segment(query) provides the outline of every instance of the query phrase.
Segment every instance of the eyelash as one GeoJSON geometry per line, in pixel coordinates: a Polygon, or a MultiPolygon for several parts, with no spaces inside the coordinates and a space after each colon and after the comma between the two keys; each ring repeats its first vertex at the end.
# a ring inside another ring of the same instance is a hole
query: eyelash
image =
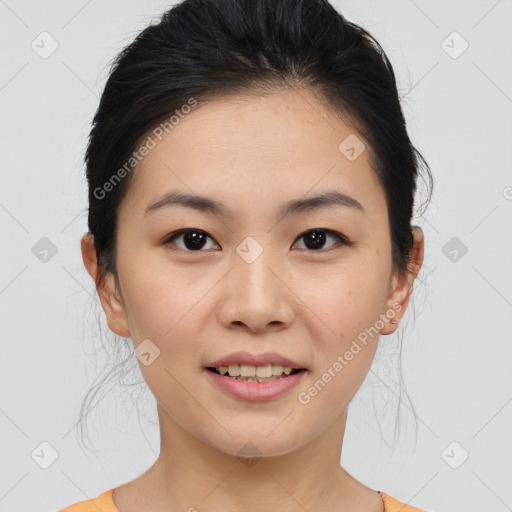
{"type": "MultiPolygon", "coordinates": [[[[314,228],[303,233],[297,237],[297,240],[311,233],[322,232],[335,237],[342,245],[351,247],[355,244],[339,232],[330,229],[314,228]]],[[[168,245],[173,244],[173,240],[187,233],[192,232],[204,234],[209,238],[213,240],[213,238],[204,231],[200,229],[190,228],[186,228],[172,233],[164,240],[163,245],[168,245]]],[[[330,248],[314,250],[305,248],[308,252],[317,253],[315,252],[322,253],[329,252],[336,248],[336,244],[330,248]]],[[[182,249],[178,247],[177,249],[192,253],[195,252],[206,252],[202,249],[195,251],[187,249],[182,249]]]]}

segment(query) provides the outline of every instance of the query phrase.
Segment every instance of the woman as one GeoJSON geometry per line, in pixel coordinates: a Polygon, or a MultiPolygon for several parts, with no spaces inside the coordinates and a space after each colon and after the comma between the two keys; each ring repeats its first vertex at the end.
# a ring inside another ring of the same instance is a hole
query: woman
{"type": "Polygon", "coordinates": [[[111,331],[131,339],[141,372],[158,405],[161,445],[159,457],[143,475],[94,499],[69,506],[64,511],[160,512],[165,510],[258,511],[274,508],[283,511],[416,512],[420,510],[356,480],[339,464],[349,404],[366,377],[381,335],[394,334],[407,308],[415,279],[423,262],[424,238],[420,228],[411,226],[416,182],[421,162],[430,170],[408,138],[392,67],[380,46],[366,31],[343,18],[326,0],[184,0],[164,14],[158,24],[149,26],[116,58],[95,116],[86,155],[89,190],[89,231],[82,239],[83,261],[96,286],[111,331]]]}

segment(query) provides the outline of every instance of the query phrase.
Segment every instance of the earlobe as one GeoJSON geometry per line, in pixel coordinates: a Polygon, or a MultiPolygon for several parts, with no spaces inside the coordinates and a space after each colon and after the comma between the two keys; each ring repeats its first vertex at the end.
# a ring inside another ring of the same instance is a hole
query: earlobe
{"type": "Polygon", "coordinates": [[[123,337],[130,337],[130,333],[126,311],[126,309],[122,297],[118,290],[115,278],[112,273],[108,273],[104,282],[98,290],[103,308],[105,312],[109,328],[115,333],[123,337]]]}
{"type": "Polygon", "coordinates": [[[414,282],[422,266],[424,255],[424,236],[423,232],[419,226],[414,226],[412,231],[414,239],[413,248],[411,252],[411,260],[409,264],[408,271],[403,271],[393,276],[390,290],[390,294],[386,303],[387,310],[384,313],[384,320],[385,324],[380,334],[392,334],[397,328],[400,320],[404,315],[409,303],[412,294],[414,282]]]}
{"type": "Polygon", "coordinates": [[[112,273],[108,273],[102,283],[97,284],[98,272],[98,267],[93,235],[90,233],[85,233],[81,240],[81,247],[83,263],[96,285],[96,289],[110,329],[115,333],[123,337],[130,337],[130,332],[127,319],[126,309],[123,302],[122,297],[117,288],[117,284],[112,273]]]}

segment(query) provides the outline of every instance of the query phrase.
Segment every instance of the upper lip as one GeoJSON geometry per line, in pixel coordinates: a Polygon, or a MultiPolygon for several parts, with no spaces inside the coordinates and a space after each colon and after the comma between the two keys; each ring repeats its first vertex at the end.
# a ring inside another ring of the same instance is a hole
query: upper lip
{"type": "Polygon", "coordinates": [[[206,365],[206,368],[211,367],[217,368],[221,366],[228,366],[234,364],[242,365],[241,364],[257,366],[263,366],[268,364],[277,365],[281,365],[285,367],[290,367],[293,369],[305,369],[305,367],[298,363],[277,353],[269,352],[258,354],[252,354],[248,352],[236,352],[228,355],[206,365]]]}

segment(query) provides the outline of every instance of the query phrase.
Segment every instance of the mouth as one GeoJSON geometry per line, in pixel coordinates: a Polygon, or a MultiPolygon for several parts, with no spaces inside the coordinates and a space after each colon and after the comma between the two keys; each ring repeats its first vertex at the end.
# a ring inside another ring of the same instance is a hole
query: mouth
{"type": "Polygon", "coordinates": [[[284,367],[280,365],[268,365],[255,367],[251,365],[238,365],[234,365],[217,367],[206,367],[206,370],[226,378],[239,381],[250,382],[258,382],[263,383],[278,380],[286,379],[298,373],[303,373],[307,370],[304,368],[298,368],[284,367]]]}
{"type": "Polygon", "coordinates": [[[255,366],[244,364],[228,364],[230,365],[216,367],[210,366],[204,367],[204,372],[214,386],[221,391],[238,399],[255,402],[272,400],[284,395],[289,392],[305,379],[308,372],[307,368],[294,368],[287,366],[268,364],[261,366],[255,366]]]}

